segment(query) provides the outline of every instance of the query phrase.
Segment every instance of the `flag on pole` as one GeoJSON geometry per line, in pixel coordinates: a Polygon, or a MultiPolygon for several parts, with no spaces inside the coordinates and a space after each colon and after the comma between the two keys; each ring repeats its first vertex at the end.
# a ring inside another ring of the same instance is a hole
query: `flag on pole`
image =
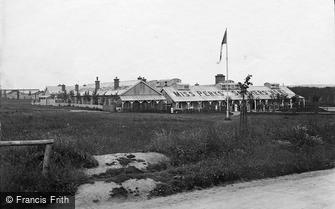
{"type": "Polygon", "coordinates": [[[220,56],[219,60],[217,64],[219,64],[221,61],[222,57],[222,53],[223,45],[226,44],[227,44],[227,28],[225,31],[221,45],[220,56]]]}

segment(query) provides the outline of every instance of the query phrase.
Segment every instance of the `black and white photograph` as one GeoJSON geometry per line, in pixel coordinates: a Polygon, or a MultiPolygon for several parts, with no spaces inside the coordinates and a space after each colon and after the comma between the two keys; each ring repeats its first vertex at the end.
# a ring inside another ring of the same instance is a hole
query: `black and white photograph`
{"type": "Polygon", "coordinates": [[[211,0],[0,0],[0,209],[236,209],[335,209],[335,0],[261,0],[255,1],[211,0]]]}

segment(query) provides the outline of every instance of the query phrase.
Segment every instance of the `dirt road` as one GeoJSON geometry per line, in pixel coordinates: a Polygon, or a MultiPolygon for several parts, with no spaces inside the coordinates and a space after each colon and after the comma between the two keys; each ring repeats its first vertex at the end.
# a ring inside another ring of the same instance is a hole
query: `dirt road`
{"type": "Polygon", "coordinates": [[[301,209],[331,209],[335,208],[335,169],[318,171],[300,174],[290,175],[272,179],[260,180],[249,182],[235,184],[223,187],[219,187],[174,195],[172,196],[134,202],[125,202],[121,203],[111,202],[96,205],[95,209],[123,208],[126,209],[143,208],[148,209],[159,208],[165,209],[169,208],[186,209],[219,209],[223,208],[236,209],[301,209]]]}

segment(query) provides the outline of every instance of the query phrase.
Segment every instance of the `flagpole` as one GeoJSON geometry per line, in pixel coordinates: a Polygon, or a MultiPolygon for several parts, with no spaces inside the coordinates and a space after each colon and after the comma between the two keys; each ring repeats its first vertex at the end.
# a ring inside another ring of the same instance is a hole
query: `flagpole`
{"type": "Polygon", "coordinates": [[[225,120],[230,120],[229,107],[229,98],[228,94],[229,90],[229,86],[228,79],[229,81],[228,72],[228,36],[227,27],[226,30],[226,34],[227,32],[226,37],[226,82],[227,80],[226,85],[226,105],[227,103],[226,108],[226,116],[225,120]]]}

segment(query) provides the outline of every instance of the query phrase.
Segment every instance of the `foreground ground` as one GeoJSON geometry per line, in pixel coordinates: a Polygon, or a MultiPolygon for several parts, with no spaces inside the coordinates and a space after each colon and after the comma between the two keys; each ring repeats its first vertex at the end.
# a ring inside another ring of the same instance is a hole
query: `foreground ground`
{"type": "Polygon", "coordinates": [[[23,147],[1,148],[0,157],[0,191],[66,191],[75,194],[79,186],[92,181],[107,182],[122,182],[132,179],[144,180],[149,178],[161,183],[148,195],[149,197],[164,196],[187,191],[227,184],[237,181],[244,181],[331,168],[335,159],[335,115],[303,114],[259,114],[249,115],[248,123],[249,131],[242,136],[239,131],[239,121],[237,117],[230,121],[224,121],[224,113],[173,114],[143,113],[119,113],[71,111],[67,108],[31,106],[27,101],[3,101],[0,111],[0,120],[2,125],[1,140],[18,140],[55,138],[51,161],[51,172],[46,178],[41,175],[43,152],[43,147],[23,147]],[[135,169],[110,170],[99,176],[89,177],[83,172],[83,168],[92,168],[98,165],[97,160],[92,156],[121,152],[156,152],[164,154],[171,160],[169,164],[163,164],[156,166],[149,166],[148,170],[141,172],[135,169]]]}
{"type": "MultiPolygon", "coordinates": [[[[317,171],[300,174],[289,175],[271,179],[260,180],[249,182],[232,184],[224,187],[216,187],[209,189],[185,193],[143,201],[122,203],[111,203],[104,205],[97,205],[95,209],[131,209],[135,208],[152,209],[156,208],[165,209],[171,208],[180,209],[220,209],[224,208],[235,209],[288,209],[330,209],[335,208],[335,169],[329,170],[317,171]]],[[[86,209],[84,206],[82,209],[86,209]]]]}

